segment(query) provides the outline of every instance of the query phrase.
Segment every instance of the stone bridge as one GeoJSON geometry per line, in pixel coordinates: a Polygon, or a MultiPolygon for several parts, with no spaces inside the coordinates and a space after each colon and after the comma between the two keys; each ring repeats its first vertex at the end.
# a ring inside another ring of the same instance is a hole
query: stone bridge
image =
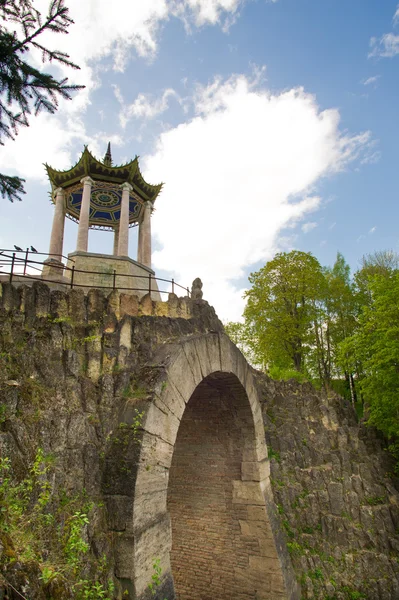
{"type": "MultiPolygon", "coordinates": [[[[141,299],[116,292],[105,298],[99,290],[92,290],[87,296],[76,290],[64,293],[35,282],[32,287],[2,284],[0,297],[5,331],[13,343],[27,348],[21,376],[38,380],[57,397],[43,413],[41,431],[47,431],[43,444],[66,466],[56,474],[58,485],[71,489],[85,489],[93,497],[103,498],[105,514],[96,523],[107,522],[108,534],[101,524],[98,539],[107,534],[112,540],[112,560],[120,586],[119,598],[167,600],[292,600],[299,598],[296,580],[278,522],[269,479],[270,469],[262,413],[253,371],[237,348],[230,342],[214,312],[205,301],[170,296],[168,302],[155,302],[148,296],[141,299]],[[159,579],[153,591],[149,590],[156,560],[160,566],[159,579]]],[[[27,407],[24,438],[34,440],[39,434],[27,407]]]]}
{"type": "Polygon", "coordinates": [[[151,400],[143,411],[137,408],[137,398],[125,406],[121,421],[131,427],[139,411],[142,416],[143,434],[137,458],[135,447],[110,452],[105,476],[109,491],[105,490],[110,514],[116,514],[124,532],[118,541],[116,571],[125,588],[133,597],[144,598],[148,596],[148,583],[152,577],[154,557],[159,557],[164,580],[155,597],[160,599],[177,597],[183,600],[279,600],[297,597],[289,561],[274,524],[274,507],[269,479],[269,464],[260,402],[251,369],[242,355],[223,332],[194,335],[178,343],[163,345],[145,369],[141,381],[146,381],[146,396],[151,389],[151,400]],[[131,469],[129,477],[124,474],[131,469]]]}

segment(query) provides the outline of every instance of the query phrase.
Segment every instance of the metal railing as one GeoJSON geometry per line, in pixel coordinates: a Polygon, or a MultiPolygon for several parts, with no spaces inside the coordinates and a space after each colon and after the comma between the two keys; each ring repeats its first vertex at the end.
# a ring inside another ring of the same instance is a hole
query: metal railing
{"type": "MultiPolygon", "coordinates": [[[[138,291],[148,293],[155,291],[162,293],[175,293],[176,288],[182,289],[190,297],[189,288],[181,285],[173,280],[156,277],[149,272],[148,276],[141,274],[136,275],[119,273],[114,269],[105,271],[89,271],[76,268],[74,264],[72,266],[35,260],[29,256],[37,257],[44,256],[48,257],[48,253],[35,252],[27,250],[18,250],[0,249],[0,282],[2,275],[7,275],[7,281],[11,284],[16,277],[29,280],[39,280],[43,282],[63,285],[68,289],[80,288],[90,288],[126,291],[138,291]],[[75,281],[80,273],[91,275],[107,277],[110,281],[110,285],[101,285],[87,283],[79,283],[75,281]],[[49,267],[54,273],[58,268],[61,272],[59,279],[42,277],[43,267],[49,267]],[[116,285],[121,278],[128,282],[137,279],[142,280],[137,284],[142,285],[143,280],[147,281],[145,287],[140,287],[116,285]],[[171,289],[154,288],[154,281],[157,285],[159,281],[171,285],[171,289]],[[34,273],[27,272],[32,270],[34,273]],[[67,278],[64,273],[68,274],[67,278]]],[[[57,258],[74,262],[74,260],[58,254],[57,258]]]]}

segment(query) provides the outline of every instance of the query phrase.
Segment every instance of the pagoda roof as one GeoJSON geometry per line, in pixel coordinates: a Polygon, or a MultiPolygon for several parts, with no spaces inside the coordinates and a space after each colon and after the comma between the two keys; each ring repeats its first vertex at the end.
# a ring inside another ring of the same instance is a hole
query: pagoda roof
{"type": "Polygon", "coordinates": [[[123,165],[113,166],[100,161],[92,155],[87,146],[85,146],[81,156],[77,163],[71,169],[64,171],[59,171],[51,167],[46,163],[45,166],[49,179],[54,189],[60,187],[66,190],[70,187],[78,184],[83,177],[89,176],[94,180],[119,185],[126,182],[130,183],[133,187],[135,193],[143,202],[150,201],[153,203],[160,192],[163,184],[153,185],[147,183],[144,179],[140,170],[137,156],[131,161],[123,165]]]}

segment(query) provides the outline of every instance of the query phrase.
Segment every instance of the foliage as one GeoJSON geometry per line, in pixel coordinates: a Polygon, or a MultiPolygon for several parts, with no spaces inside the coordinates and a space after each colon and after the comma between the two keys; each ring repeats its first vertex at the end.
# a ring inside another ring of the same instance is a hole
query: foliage
{"type": "Polygon", "coordinates": [[[264,369],[275,379],[283,380],[294,378],[301,382],[309,380],[315,385],[333,389],[351,401],[359,417],[378,428],[387,438],[391,452],[399,459],[399,255],[392,251],[381,251],[363,257],[361,267],[351,279],[349,266],[339,252],[332,268],[323,268],[310,253],[293,251],[288,253],[279,253],[260,270],[250,275],[251,288],[246,294],[247,301],[243,323],[228,323],[225,329],[233,341],[238,344],[253,364],[264,369]]]}
{"type": "Polygon", "coordinates": [[[359,320],[359,328],[352,336],[344,340],[341,345],[341,359],[349,356],[353,367],[361,371],[360,386],[367,404],[368,423],[374,425],[383,432],[388,439],[394,442],[399,438],[399,280],[399,271],[371,276],[368,280],[369,301],[363,308],[359,320]]]}
{"type": "Polygon", "coordinates": [[[153,596],[155,596],[157,592],[157,590],[161,584],[162,568],[160,564],[160,558],[154,558],[153,561],[153,572],[151,578],[151,582],[148,586],[148,588],[151,592],[153,596]]]}
{"type": "MultiPolygon", "coordinates": [[[[0,5],[0,144],[4,144],[4,139],[14,139],[19,127],[29,125],[28,119],[32,112],[36,115],[43,110],[53,113],[57,110],[59,98],[70,99],[72,92],[84,86],[68,84],[67,78],[58,79],[34,66],[35,54],[40,54],[43,63],[55,63],[75,69],[80,68],[70,60],[68,54],[44,46],[40,40],[43,33],[49,32],[67,34],[69,27],[73,22],[68,13],[68,9],[64,4],[64,0],[51,0],[45,19],[29,0],[1,0],[0,5]],[[34,60],[27,61],[28,54],[34,60]]],[[[0,174],[0,194],[12,201],[21,199],[21,194],[25,193],[23,187],[24,180],[18,177],[0,174]]]]}
{"type": "Polygon", "coordinates": [[[84,600],[110,600],[113,596],[113,581],[105,581],[106,561],[93,564],[89,556],[90,546],[87,537],[87,528],[89,524],[89,515],[95,506],[83,496],[70,497],[64,489],[57,492],[53,489],[54,459],[52,455],[46,455],[40,447],[28,472],[22,480],[18,481],[13,473],[10,460],[6,457],[0,458],[0,531],[9,541],[10,550],[2,555],[0,562],[2,568],[8,563],[37,563],[41,572],[40,579],[45,587],[55,583],[65,591],[69,590],[70,594],[64,596],[84,600]],[[88,568],[93,576],[87,579],[88,568]]]}
{"type": "Polygon", "coordinates": [[[253,287],[246,293],[247,303],[244,313],[247,327],[252,334],[254,349],[259,363],[274,364],[281,368],[292,368],[299,372],[304,371],[306,349],[308,342],[308,336],[314,320],[318,318],[319,305],[324,293],[324,277],[319,263],[311,254],[298,251],[287,253],[280,253],[257,272],[251,274],[249,279],[253,287]]]}

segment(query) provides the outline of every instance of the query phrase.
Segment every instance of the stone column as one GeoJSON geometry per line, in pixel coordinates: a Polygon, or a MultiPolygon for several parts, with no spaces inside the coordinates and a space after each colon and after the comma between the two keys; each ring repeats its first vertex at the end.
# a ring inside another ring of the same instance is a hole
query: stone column
{"type": "Polygon", "coordinates": [[[57,260],[60,262],[62,261],[65,215],[65,191],[61,188],[57,188],[56,191],[55,208],[50,241],[49,254],[49,258],[57,260]]]}
{"type": "Polygon", "coordinates": [[[113,251],[113,255],[116,256],[118,255],[119,234],[119,224],[114,227],[114,238],[113,251]]]}
{"type": "Polygon", "coordinates": [[[150,201],[146,201],[144,205],[144,211],[142,220],[140,224],[139,237],[139,241],[138,262],[140,262],[151,269],[151,220],[152,204],[150,201]]]}
{"type": "Polygon", "coordinates": [[[81,207],[80,212],[78,232],[77,243],[77,251],[88,252],[88,236],[89,222],[90,210],[91,188],[94,182],[88,175],[81,180],[83,184],[83,191],[81,207]]]}
{"type": "Polygon", "coordinates": [[[134,188],[128,183],[126,182],[120,186],[122,190],[122,196],[119,229],[118,256],[128,256],[129,236],[129,201],[130,191],[134,188]]]}
{"type": "Polygon", "coordinates": [[[140,218],[139,225],[138,236],[137,257],[137,262],[142,263],[142,232],[143,230],[142,225],[145,209],[143,208],[140,218]]]}

